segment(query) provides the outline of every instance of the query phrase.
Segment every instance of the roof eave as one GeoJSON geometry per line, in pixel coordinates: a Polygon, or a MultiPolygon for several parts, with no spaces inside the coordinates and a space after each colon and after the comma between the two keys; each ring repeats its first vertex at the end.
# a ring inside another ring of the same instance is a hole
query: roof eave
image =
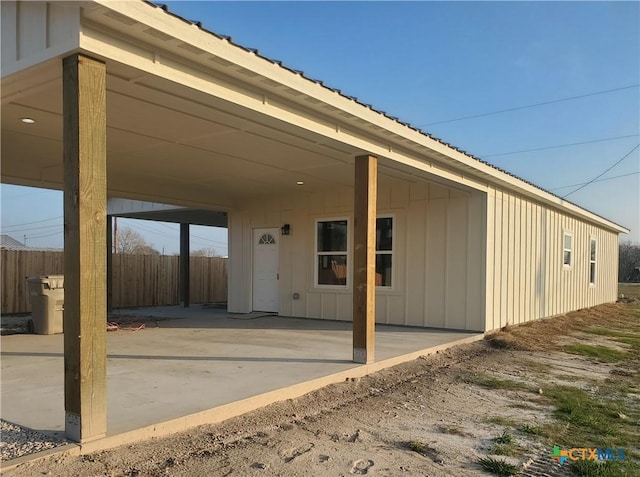
{"type": "MultiPolygon", "coordinates": [[[[188,46],[184,50],[184,57],[206,54],[214,56],[222,63],[229,63],[267,80],[278,84],[283,88],[290,88],[317,104],[335,109],[340,115],[340,120],[361,129],[364,124],[372,127],[367,133],[375,134],[387,142],[392,141],[389,136],[395,137],[406,148],[408,143],[423,154],[437,153],[440,161],[466,175],[471,171],[486,182],[496,186],[505,187],[552,206],[566,210],[573,214],[617,233],[630,233],[628,229],[494,166],[423,131],[375,109],[371,106],[328,86],[322,82],[305,76],[304,72],[287,67],[280,62],[261,55],[258,50],[250,49],[235,43],[229,38],[204,29],[200,23],[190,21],[171,12],[166,8],[144,0],[137,2],[114,2],[110,0],[94,0],[95,3],[121,17],[124,25],[126,19],[141,24],[155,32],[168,36],[188,46]]],[[[430,161],[434,160],[433,156],[428,156],[430,161]]]]}

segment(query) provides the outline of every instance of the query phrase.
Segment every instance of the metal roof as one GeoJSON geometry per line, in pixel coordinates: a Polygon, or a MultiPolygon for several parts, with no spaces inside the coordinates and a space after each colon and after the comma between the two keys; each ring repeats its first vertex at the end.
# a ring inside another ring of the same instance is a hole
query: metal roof
{"type": "Polygon", "coordinates": [[[35,247],[27,246],[10,236],[6,234],[2,234],[0,237],[0,249],[7,250],[17,251],[38,252],[61,252],[64,250],[61,248],[47,247],[35,247]]]}
{"type": "MultiPolygon", "coordinates": [[[[202,31],[219,39],[224,39],[232,46],[253,54],[258,57],[276,65],[297,75],[310,82],[318,85],[345,98],[353,101],[359,105],[383,116],[411,130],[419,133],[459,153],[463,154],[469,158],[518,180],[543,192],[574,206],[586,211],[583,207],[514,174],[480,158],[445,141],[407,122],[401,121],[398,117],[392,116],[383,111],[376,109],[373,105],[361,102],[357,97],[348,95],[344,93],[339,89],[329,86],[322,81],[307,76],[304,71],[293,68],[286,65],[282,62],[265,56],[261,54],[258,49],[250,48],[234,42],[230,36],[219,34],[211,30],[205,29],[200,21],[192,21],[173,12],[169,9],[168,5],[147,0],[141,0],[145,3],[156,8],[160,8],[168,15],[178,19],[190,25],[193,25],[202,31]]],[[[624,229],[625,227],[610,221],[611,220],[593,212],[589,211],[592,214],[604,220],[612,223],[624,229]]]]}
{"type": "Polygon", "coordinates": [[[26,248],[26,246],[21,242],[6,234],[0,234],[0,248],[8,248],[15,249],[26,248]]]}

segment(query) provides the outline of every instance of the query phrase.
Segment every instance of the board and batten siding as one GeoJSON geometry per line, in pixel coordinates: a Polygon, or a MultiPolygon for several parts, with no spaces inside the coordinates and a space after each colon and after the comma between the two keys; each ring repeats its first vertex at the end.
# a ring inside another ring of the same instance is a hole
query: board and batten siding
{"type": "Polygon", "coordinates": [[[508,191],[491,187],[487,194],[487,267],[486,330],[493,330],[509,324],[517,324],[617,300],[618,234],[521,197],[508,191]],[[563,237],[565,232],[572,234],[572,267],[563,266],[563,237]],[[596,284],[590,284],[590,238],[596,238],[596,284]]]}
{"type": "Polygon", "coordinates": [[[57,57],[78,47],[79,41],[81,10],[81,4],[73,2],[25,2],[1,1],[0,5],[2,68],[4,76],[19,70],[57,57]]]}
{"type": "MultiPolygon", "coordinates": [[[[395,180],[384,180],[378,186],[377,216],[393,216],[393,285],[390,289],[378,287],[376,295],[376,323],[471,330],[483,330],[485,321],[484,314],[484,195],[427,183],[407,183],[395,180]]],[[[348,267],[352,278],[353,220],[353,188],[345,188],[311,194],[300,194],[247,204],[229,214],[229,312],[251,312],[251,289],[252,229],[257,228],[280,227],[286,223],[290,224],[292,234],[280,237],[280,282],[279,315],[336,320],[352,320],[352,290],[350,285],[345,289],[315,286],[315,230],[317,220],[347,219],[349,232],[348,267]],[[294,293],[299,293],[299,299],[293,299],[294,293]]]]}

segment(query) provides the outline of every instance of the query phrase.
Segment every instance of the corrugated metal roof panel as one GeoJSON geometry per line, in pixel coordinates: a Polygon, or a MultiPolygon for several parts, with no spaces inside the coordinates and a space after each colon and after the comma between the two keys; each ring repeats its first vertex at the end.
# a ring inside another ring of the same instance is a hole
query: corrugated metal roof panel
{"type": "MultiPolygon", "coordinates": [[[[344,93],[340,90],[327,85],[323,82],[312,78],[306,75],[303,71],[292,68],[286,65],[281,61],[266,57],[260,54],[257,49],[251,49],[234,42],[230,36],[225,36],[203,28],[201,22],[193,22],[171,11],[167,4],[156,3],[149,0],[141,0],[145,3],[157,8],[161,8],[165,13],[191,25],[195,25],[201,30],[218,38],[226,39],[231,45],[248,52],[252,52],[261,58],[266,60],[298,75],[305,79],[326,89],[337,93],[344,98],[352,100],[361,105],[420,134],[466,156],[471,159],[518,180],[545,193],[581,209],[587,210],[575,203],[565,199],[558,195],[497,166],[486,161],[462,149],[455,147],[439,138],[409,123],[400,121],[399,119],[360,101],[357,97],[348,95],[344,93]]],[[[591,212],[594,215],[610,222],[610,220],[598,214],[591,212]]]]}
{"type": "Polygon", "coordinates": [[[2,234],[1,236],[0,234],[0,246],[3,248],[25,248],[25,245],[19,241],[10,236],[6,234],[2,234]]]}

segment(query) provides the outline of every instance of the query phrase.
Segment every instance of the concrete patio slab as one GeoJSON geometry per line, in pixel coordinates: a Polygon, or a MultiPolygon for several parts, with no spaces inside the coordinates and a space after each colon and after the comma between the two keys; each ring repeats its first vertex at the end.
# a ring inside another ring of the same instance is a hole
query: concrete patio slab
{"type": "MultiPolygon", "coordinates": [[[[136,332],[122,330],[108,333],[108,442],[96,442],[93,448],[103,448],[142,438],[169,433],[207,422],[216,422],[251,410],[277,400],[295,397],[328,384],[363,375],[459,343],[481,338],[483,334],[477,333],[378,325],[376,331],[376,364],[358,365],[351,361],[351,323],[270,316],[234,316],[224,311],[195,306],[191,308],[163,307],[120,311],[121,316],[145,317],[146,327],[136,332]]],[[[63,361],[63,335],[9,335],[1,337],[1,418],[40,431],[62,435],[64,430],[63,361]]]]}

